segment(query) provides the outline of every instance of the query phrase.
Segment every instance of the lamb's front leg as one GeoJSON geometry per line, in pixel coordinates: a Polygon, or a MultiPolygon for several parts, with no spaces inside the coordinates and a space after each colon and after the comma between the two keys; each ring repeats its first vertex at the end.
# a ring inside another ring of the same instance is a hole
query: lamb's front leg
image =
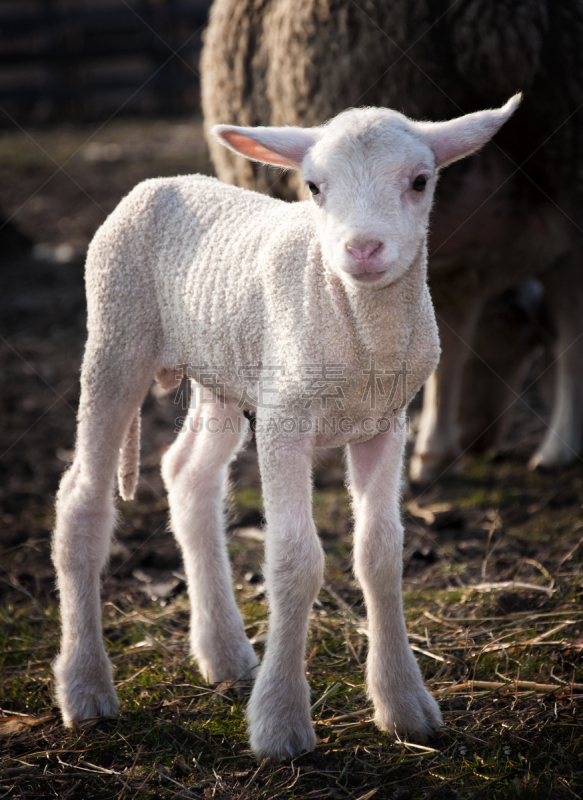
{"type": "Polygon", "coordinates": [[[251,746],[258,759],[267,757],[279,761],[315,747],[316,739],[311,720],[309,687],[305,675],[305,647],[310,611],[321,585],[323,573],[323,554],[311,513],[311,473],[312,447],[309,441],[289,443],[275,441],[258,432],[257,438],[267,524],[265,574],[270,613],[266,651],[247,710],[251,746]]]}
{"type": "Polygon", "coordinates": [[[367,442],[349,445],[349,478],[355,513],[355,571],[363,589],[368,615],[369,649],[367,661],[367,691],[375,706],[375,720],[380,729],[401,735],[407,733],[413,740],[424,741],[442,722],[437,703],[425,688],[419,667],[409,645],[403,613],[401,591],[403,528],[400,520],[399,501],[405,435],[398,427],[378,435],[367,442]]]}

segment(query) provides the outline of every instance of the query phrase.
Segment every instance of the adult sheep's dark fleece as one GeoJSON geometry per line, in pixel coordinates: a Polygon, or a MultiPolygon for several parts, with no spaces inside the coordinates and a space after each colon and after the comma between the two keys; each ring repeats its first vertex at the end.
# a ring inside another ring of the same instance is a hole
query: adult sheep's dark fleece
{"type": "MultiPolygon", "coordinates": [[[[415,119],[445,119],[489,106],[499,105],[519,90],[526,95],[516,119],[501,132],[497,140],[519,165],[542,145],[534,164],[524,166],[552,189],[553,177],[544,175],[547,159],[562,163],[573,181],[573,162],[582,160],[577,145],[583,115],[576,114],[554,135],[555,128],[583,102],[583,5],[577,0],[459,0],[453,3],[445,0],[283,0],[221,0],[212,7],[201,64],[203,110],[208,124],[263,125],[267,124],[316,125],[350,106],[375,105],[392,107],[415,119]],[[528,130],[522,123],[528,118],[528,130]]],[[[291,200],[293,195],[282,180],[273,186],[272,170],[261,179],[253,175],[253,167],[209,139],[213,160],[222,179],[248,188],[262,188],[291,200]]]]}
{"type": "MultiPolygon", "coordinates": [[[[486,301],[531,275],[540,275],[558,317],[569,307],[564,323],[559,319],[556,348],[570,359],[562,374],[576,371],[583,362],[583,345],[577,342],[576,320],[583,319],[583,269],[581,241],[583,222],[583,4],[580,0],[305,0],[219,0],[212,6],[201,62],[203,109],[207,126],[217,123],[249,125],[317,125],[350,106],[376,105],[394,108],[413,118],[437,120],[500,104],[519,90],[525,98],[517,114],[483,153],[445,169],[440,180],[430,244],[429,276],[446,356],[450,328],[470,345],[475,339],[477,322],[486,301]],[[486,232],[472,250],[464,240],[465,201],[460,189],[477,164],[482,177],[492,170],[495,199],[472,218],[476,227],[486,232]],[[510,231],[491,247],[488,225],[498,217],[510,221],[510,231]],[[480,215],[493,205],[489,220],[482,225],[480,215]],[[446,259],[443,241],[450,247],[446,259]]],[[[289,200],[307,196],[296,174],[280,174],[236,156],[209,139],[213,161],[220,179],[289,200]]],[[[581,437],[581,422],[573,424],[570,446],[554,456],[556,463],[574,457],[581,437]]],[[[485,446],[492,444],[500,427],[494,422],[479,442],[485,446]]],[[[583,407],[583,382],[572,399],[574,407],[583,407]]],[[[438,470],[461,451],[459,447],[443,455],[438,470]]],[[[547,462],[554,459],[547,445],[547,462]]],[[[458,360],[469,356],[468,347],[458,360]]]]}

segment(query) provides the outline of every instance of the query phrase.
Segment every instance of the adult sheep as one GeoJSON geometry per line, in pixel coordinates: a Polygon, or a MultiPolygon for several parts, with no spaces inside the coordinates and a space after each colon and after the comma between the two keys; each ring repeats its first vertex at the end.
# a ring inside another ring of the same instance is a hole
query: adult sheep
{"type": "Polygon", "coordinates": [[[315,746],[304,660],[309,614],[322,581],[323,554],[311,513],[311,474],[314,448],[348,445],[349,479],[355,514],[355,567],[369,609],[367,684],[379,728],[423,740],[441,723],[438,705],[427,691],[408,642],[400,592],[403,532],[399,509],[406,406],[437,364],[440,346],[426,279],[427,226],[438,169],[482,146],[513,113],[518,96],[499,109],[472,114],[443,123],[414,122],[389,109],[349,110],[318,129],[217,127],[214,132],[222,143],[246,157],[300,171],[314,197],[309,202],[290,204],[198,175],[146,181],[129,194],[96,233],[87,256],[88,339],[83,360],[75,458],[58,491],[54,544],[63,631],[61,651],[55,663],[56,694],[66,724],[117,711],[118,702],[101,633],[98,583],[114,525],[113,480],[117,469],[122,497],[131,498],[136,482],[140,406],[154,377],[172,386],[176,366],[186,364],[207,393],[163,459],[162,474],[168,489],[172,528],[183,551],[192,611],[191,648],[203,674],[212,682],[254,677],[257,661],[234,600],[226,551],[222,499],[228,465],[247,434],[244,410],[257,410],[257,442],[267,523],[265,574],[271,615],[266,650],[247,709],[252,748],[258,757],[289,758],[315,746]],[[312,391],[329,367],[328,395],[312,391]],[[394,387],[398,375],[397,391],[377,396],[379,384],[394,387]]]}
{"type": "MultiPolygon", "coordinates": [[[[480,155],[446,169],[440,180],[431,227],[429,274],[443,349],[440,366],[427,384],[419,432],[411,466],[412,479],[430,482],[461,455],[459,410],[464,371],[485,301],[532,275],[540,275],[556,320],[557,385],[551,423],[530,464],[552,467],[574,460],[581,446],[583,414],[583,326],[582,211],[583,145],[581,104],[583,100],[583,5],[577,0],[456,0],[365,0],[221,0],[212,7],[201,63],[203,109],[207,127],[217,122],[257,125],[316,125],[345,108],[369,104],[395,107],[416,118],[445,118],[495,104],[521,89],[526,99],[515,117],[480,155]]],[[[304,191],[295,176],[279,176],[259,165],[239,161],[209,139],[216,172],[223,180],[293,200],[304,191]]],[[[486,444],[504,416],[505,405],[492,406],[484,433],[473,439],[486,444]]],[[[507,398],[493,383],[490,393],[507,398]]],[[[464,403],[471,418],[472,401],[464,403]]],[[[466,427],[475,430],[476,416],[466,427]]],[[[515,378],[507,382],[514,392],[515,378]]]]}

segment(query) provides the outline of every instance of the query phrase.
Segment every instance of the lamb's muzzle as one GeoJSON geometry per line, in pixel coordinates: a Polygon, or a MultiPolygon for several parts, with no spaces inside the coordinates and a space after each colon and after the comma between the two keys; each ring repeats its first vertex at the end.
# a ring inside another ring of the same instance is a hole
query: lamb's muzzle
{"type": "Polygon", "coordinates": [[[100,631],[99,573],[105,563],[115,519],[111,485],[119,466],[122,495],[132,494],[137,476],[139,409],[154,376],[172,386],[177,365],[186,365],[205,392],[162,462],[162,474],[168,490],[172,528],[183,552],[192,610],[191,651],[207,681],[252,680],[258,664],[234,599],[226,551],[222,499],[229,463],[246,438],[245,409],[257,410],[257,441],[267,522],[265,574],[271,613],[267,647],[247,711],[252,748],[258,757],[287,758],[315,745],[303,659],[310,610],[322,581],[323,555],[311,514],[311,472],[314,447],[348,445],[348,480],[355,512],[355,567],[369,611],[368,691],[381,729],[423,741],[442,723],[438,706],[426,689],[408,642],[401,604],[402,533],[399,504],[407,405],[437,364],[439,352],[436,323],[426,283],[426,243],[428,218],[439,165],[478,149],[512,113],[518,97],[502,108],[444,123],[416,123],[389,109],[350,110],[314,130],[217,127],[218,139],[247,157],[300,170],[319,189],[310,202],[291,205],[199,176],[154,180],[139,185],[118,207],[94,237],[87,258],[88,338],[83,365],[75,460],[59,488],[53,550],[61,599],[63,638],[55,669],[57,698],[66,724],[117,711],[118,702],[100,631]],[[327,394],[313,390],[318,377],[331,385],[327,394]],[[365,268],[359,276],[347,268],[355,258],[365,268]],[[421,188],[418,174],[428,176],[421,188]]]}

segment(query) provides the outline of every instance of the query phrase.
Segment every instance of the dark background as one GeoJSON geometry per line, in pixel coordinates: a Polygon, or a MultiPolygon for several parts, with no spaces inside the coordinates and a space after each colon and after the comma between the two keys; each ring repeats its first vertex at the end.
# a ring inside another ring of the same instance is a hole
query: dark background
{"type": "Polygon", "coordinates": [[[0,9],[0,125],[9,128],[11,122],[21,125],[33,125],[65,120],[84,121],[102,120],[113,114],[163,114],[190,113],[198,109],[199,91],[197,68],[201,45],[201,31],[207,19],[210,0],[3,0],[0,9]]]}

